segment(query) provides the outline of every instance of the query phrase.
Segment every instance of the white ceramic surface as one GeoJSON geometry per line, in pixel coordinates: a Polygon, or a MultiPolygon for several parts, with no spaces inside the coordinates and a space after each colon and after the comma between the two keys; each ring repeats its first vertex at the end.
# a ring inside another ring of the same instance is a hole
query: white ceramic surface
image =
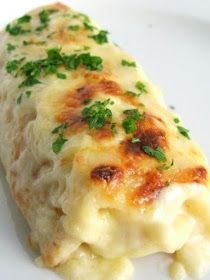
{"type": "MultiPolygon", "coordinates": [[[[110,31],[112,39],[129,52],[135,56],[137,60],[143,64],[144,68],[151,80],[162,88],[168,105],[173,105],[184,120],[185,126],[189,128],[210,159],[210,133],[209,129],[210,125],[210,0],[105,0],[67,0],[63,2],[90,15],[106,29],[110,31]]],[[[48,270],[38,268],[34,265],[33,260],[36,254],[28,248],[26,241],[29,230],[25,222],[11,198],[2,168],[0,168],[0,280],[55,280],[60,278],[48,270]]],[[[167,280],[166,264],[168,260],[163,254],[134,261],[136,269],[134,280],[167,280]]],[[[10,20],[23,14],[32,8],[53,1],[35,0],[6,0],[1,2],[0,17],[0,26],[2,27],[10,20]]],[[[205,279],[210,279],[210,273],[205,279]]]]}

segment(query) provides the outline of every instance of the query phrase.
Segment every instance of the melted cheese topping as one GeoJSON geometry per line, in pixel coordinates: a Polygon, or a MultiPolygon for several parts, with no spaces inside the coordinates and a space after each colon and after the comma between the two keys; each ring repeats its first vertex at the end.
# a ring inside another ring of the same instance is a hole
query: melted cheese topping
{"type": "MultiPolygon", "coordinates": [[[[150,83],[139,65],[135,67],[122,64],[122,60],[134,61],[134,59],[110,42],[103,41],[97,42],[92,36],[99,34],[99,30],[87,17],[72,10],[61,4],[56,4],[40,8],[30,13],[31,19],[22,26],[32,31],[14,36],[5,31],[0,34],[0,75],[1,79],[0,98],[0,153],[12,194],[31,227],[31,243],[39,247],[43,264],[53,268],[67,279],[76,280],[87,278],[93,280],[103,280],[107,279],[120,280],[129,279],[132,273],[132,267],[128,258],[141,257],[158,252],[173,254],[174,261],[169,270],[175,279],[180,279],[187,273],[192,276],[202,276],[209,267],[210,226],[209,222],[210,204],[208,162],[196,144],[180,133],[174,120],[175,115],[166,108],[158,88],[150,83]],[[59,77],[50,69],[48,73],[39,77],[40,82],[30,87],[19,86],[24,80],[24,74],[19,68],[25,63],[46,58],[46,51],[53,48],[61,48],[60,53],[67,55],[89,53],[102,59],[103,69],[91,69],[83,64],[71,70],[58,65],[59,71],[66,76],[59,77]],[[95,102],[109,99],[114,102],[108,106],[112,112],[112,120],[107,120],[101,129],[90,129],[81,111],[95,102]],[[144,117],[136,122],[135,132],[126,134],[122,124],[125,117],[124,111],[137,109],[144,117]],[[160,149],[166,158],[166,162],[162,163],[155,157],[145,152],[145,146],[153,150],[160,149]],[[7,62],[21,59],[15,76],[6,69],[7,62]],[[134,95],[140,91],[136,86],[137,81],[146,89],[139,97],[134,95]],[[52,146],[59,136],[59,152],[53,152],[52,146]],[[62,133],[51,133],[54,129],[67,123],[62,133]],[[39,15],[44,11],[50,13],[42,19],[39,15]],[[114,136],[111,126],[114,122],[117,132],[114,136]],[[88,106],[83,103],[89,98],[92,103],[88,106]],[[15,46],[13,50],[8,50],[8,44],[15,46]],[[132,143],[133,137],[140,140],[132,143]],[[41,23],[41,30],[37,30],[41,23]]],[[[17,20],[9,26],[17,24],[17,20]]]]}

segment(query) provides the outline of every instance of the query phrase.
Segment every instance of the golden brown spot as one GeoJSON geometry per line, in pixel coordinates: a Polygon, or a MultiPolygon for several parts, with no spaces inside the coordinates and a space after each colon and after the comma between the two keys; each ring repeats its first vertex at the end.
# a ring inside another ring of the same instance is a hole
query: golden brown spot
{"type": "Polygon", "coordinates": [[[154,117],[146,115],[144,120],[140,121],[138,124],[138,129],[136,133],[133,135],[136,137],[141,141],[136,143],[131,143],[131,139],[128,139],[125,144],[125,149],[126,153],[130,153],[136,155],[146,154],[142,151],[142,147],[147,146],[151,147],[152,149],[156,149],[157,147],[166,148],[167,146],[166,134],[164,130],[156,125],[154,119],[154,117]]]}
{"type": "Polygon", "coordinates": [[[96,167],[92,170],[91,175],[91,179],[99,181],[106,181],[108,183],[114,180],[119,180],[122,176],[123,172],[122,171],[119,167],[106,165],[102,165],[97,167],[96,167]]]}
{"type": "MultiPolygon", "coordinates": [[[[94,101],[98,100],[96,97],[99,92],[110,95],[117,95],[122,93],[120,87],[114,81],[102,79],[98,76],[98,80],[92,81],[92,75],[91,78],[87,78],[87,82],[82,84],[74,90],[69,91],[59,100],[61,110],[57,116],[55,116],[56,122],[62,123],[65,122],[69,124],[69,129],[67,133],[77,132],[81,132],[83,129],[87,129],[88,127],[87,123],[83,119],[81,115],[81,110],[85,107],[84,100],[88,98],[94,101]]],[[[111,131],[110,124],[107,123],[102,129],[95,130],[95,129],[88,130],[88,133],[94,137],[102,139],[103,138],[112,137],[112,133],[111,131]]]]}
{"type": "Polygon", "coordinates": [[[162,175],[161,172],[160,172],[156,170],[152,170],[154,171],[147,172],[144,176],[144,178],[145,182],[135,190],[132,194],[129,202],[135,206],[139,206],[141,204],[151,202],[156,199],[160,192],[165,186],[166,188],[166,184],[162,175]]]}
{"type": "Polygon", "coordinates": [[[123,94],[122,90],[119,85],[119,83],[118,85],[115,81],[104,79],[102,79],[96,86],[96,90],[109,95],[118,96],[123,94]]]}
{"type": "Polygon", "coordinates": [[[113,137],[113,136],[110,123],[107,123],[103,128],[99,129],[90,129],[88,132],[88,134],[100,141],[101,140],[113,137]]]}
{"type": "Polygon", "coordinates": [[[200,166],[193,168],[188,168],[181,171],[175,174],[172,180],[173,182],[182,183],[205,183],[205,182],[207,179],[207,171],[204,167],[200,166]]]}

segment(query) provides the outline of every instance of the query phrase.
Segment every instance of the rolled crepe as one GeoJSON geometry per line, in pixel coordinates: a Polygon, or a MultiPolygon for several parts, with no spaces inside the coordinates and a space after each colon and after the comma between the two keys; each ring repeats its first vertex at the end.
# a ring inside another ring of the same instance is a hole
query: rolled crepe
{"type": "Polygon", "coordinates": [[[134,59],[110,41],[107,31],[101,29],[87,16],[77,12],[61,4],[56,4],[36,9],[7,25],[0,35],[0,154],[12,195],[31,228],[30,242],[39,248],[43,264],[61,273],[66,279],[81,280],[129,279],[133,270],[129,258],[141,257],[158,252],[173,254],[174,261],[171,267],[171,273],[176,276],[185,271],[192,275],[198,276],[208,269],[210,261],[210,218],[209,176],[207,160],[193,140],[179,118],[166,107],[159,89],[150,82],[139,65],[134,59]]]}

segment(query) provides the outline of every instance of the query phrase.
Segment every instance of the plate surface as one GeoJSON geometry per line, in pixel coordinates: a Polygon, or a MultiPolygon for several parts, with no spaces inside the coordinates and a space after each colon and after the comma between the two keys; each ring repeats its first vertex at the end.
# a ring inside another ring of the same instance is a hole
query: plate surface
{"type": "MultiPolygon", "coordinates": [[[[90,0],[67,0],[63,2],[90,15],[105,29],[109,30],[112,39],[134,56],[143,66],[150,79],[162,88],[167,104],[175,107],[194,137],[199,143],[210,160],[210,133],[209,129],[210,125],[210,46],[210,0],[195,0],[178,0],[174,1],[162,0],[108,0],[104,1],[90,0]]],[[[37,255],[28,248],[26,241],[29,230],[23,218],[11,198],[2,168],[0,168],[0,254],[1,280],[20,280],[55,280],[60,278],[48,270],[37,268],[32,261],[37,255]]],[[[148,280],[165,280],[169,279],[166,272],[167,260],[164,255],[158,255],[135,261],[136,272],[133,280],[141,279],[148,280]]],[[[0,16],[0,27],[4,26],[7,22],[38,6],[53,1],[35,0],[20,0],[14,4],[14,0],[7,0],[1,5],[0,16]]],[[[210,279],[210,275],[203,280],[210,279]]]]}

